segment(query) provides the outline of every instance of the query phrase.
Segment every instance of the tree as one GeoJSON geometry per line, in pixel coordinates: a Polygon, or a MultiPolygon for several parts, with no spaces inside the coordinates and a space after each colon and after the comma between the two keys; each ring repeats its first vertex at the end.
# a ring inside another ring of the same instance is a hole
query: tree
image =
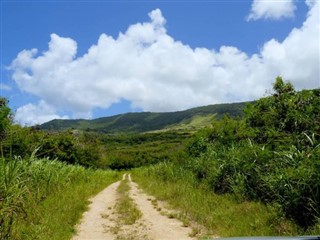
{"type": "Polygon", "coordinates": [[[2,145],[2,143],[6,133],[6,130],[10,123],[10,108],[7,106],[8,102],[5,98],[0,97],[0,140],[1,144],[0,148],[1,152],[1,156],[3,156],[2,145]]]}
{"type": "MultiPolygon", "coordinates": [[[[299,92],[295,91],[295,90],[291,83],[283,81],[281,77],[277,77],[273,87],[275,93],[271,96],[260,99],[253,104],[248,106],[245,111],[246,113],[246,120],[247,126],[253,128],[256,133],[256,140],[260,143],[267,143],[281,141],[283,146],[283,141],[289,140],[288,137],[294,140],[305,139],[304,134],[320,136],[320,105],[320,89],[308,90],[303,90],[299,92]]],[[[298,144],[295,140],[292,144],[298,144]]]]}
{"type": "Polygon", "coordinates": [[[273,84],[273,88],[275,92],[275,95],[278,95],[286,93],[294,93],[295,91],[294,87],[293,86],[290,82],[283,82],[282,77],[278,76],[276,79],[275,83],[273,84]]]}
{"type": "Polygon", "coordinates": [[[4,137],[5,131],[8,126],[10,123],[10,108],[7,106],[8,102],[5,98],[0,97],[0,138],[2,139],[4,137]]]}

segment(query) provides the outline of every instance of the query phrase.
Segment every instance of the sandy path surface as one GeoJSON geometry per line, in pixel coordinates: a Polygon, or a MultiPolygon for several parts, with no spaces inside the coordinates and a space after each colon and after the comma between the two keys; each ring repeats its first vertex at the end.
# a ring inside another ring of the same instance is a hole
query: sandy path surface
{"type": "MultiPolygon", "coordinates": [[[[142,213],[142,217],[132,225],[118,225],[117,217],[114,208],[118,198],[116,189],[119,185],[120,181],[113,184],[108,187],[93,198],[91,200],[88,211],[84,213],[83,218],[77,228],[77,235],[72,238],[72,240],[97,239],[128,239],[169,240],[182,240],[195,239],[188,236],[192,230],[187,227],[183,227],[183,223],[178,220],[160,214],[160,213],[150,201],[154,198],[147,195],[141,190],[139,189],[137,184],[131,181],[131,175],[127,176],[129,180],[128,183],[131,189],[129,193],[130,198],[132,198],[138,208],[142,213]],[[113,230],[117,227],[117,231],[113,230]]],[[[124,174],[123,179],[126,177],[124,174]]]]}
{"type": "Polygon", "coordinates": [[[116,190],[120,182],[120,181],[112,184],[106,188],[94,197],[90,199],[91,204],[89,205],[89,209],[83,215],[82,219],[80,223],[77,227],[77,235],[72,238],[72,240],[77,240],[94,239],[98,240],[103,239],[114,239],[114,236],[110,232],[106,230],[108,226],[112,226],[115,224],[105,216],[112,214],[112,210],[117,199],[116,190]]]}
{"type": "Polygon", "coordinates": [[[173,239],[182,240],[195,239],[190,237],[188,236],[193,230],[187,227],[183,227],[183,223],[179,220],[162,215],[155,208],[152,204],[150,200],[150,196],[146,195],[142,190],[138,189],[138,185],[132,181],[129,174],[129,182],[131,187],[130,194],[131,197],[135,202],[143,214],[142,219],[144,223],[148,228],[147,235],[149,239],[154,239],[169,240],[173,239]]]}

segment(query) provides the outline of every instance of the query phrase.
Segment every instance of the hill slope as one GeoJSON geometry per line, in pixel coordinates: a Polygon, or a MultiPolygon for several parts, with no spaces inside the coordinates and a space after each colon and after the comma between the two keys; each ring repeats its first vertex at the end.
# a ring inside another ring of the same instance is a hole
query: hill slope
{"type": "Polygon", "coordinates": [[[134,113],[129,113],[90,120],[85,120],[81,119],[77,120],[53,120],[43,124],[39,127],[42,129],[59,131],[72,129],[89,130],[110,133],[135,133],[160,130],[189,129],[195,129],[208,124],[215,118],[221,118],[224,114],[228,114],[231,116],[241,116],[244,108],[247,103],[243,101],[242,103],[220,104],[194,108],[188,110],[175,112],[155,113],[148,112],[134,113]]]}

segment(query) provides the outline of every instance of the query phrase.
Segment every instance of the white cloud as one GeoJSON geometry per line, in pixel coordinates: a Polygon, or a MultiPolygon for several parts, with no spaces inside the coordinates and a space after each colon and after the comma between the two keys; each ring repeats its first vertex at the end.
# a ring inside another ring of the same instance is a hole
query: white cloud
{"type": "Polygon", "coordinates": [[[91,46],[87,53],[76,59],[77,45],[74,40],[53,34],[49,43],[49,50],[38,56],[35,49],[21,51],[11,65],[12,77],[21,89],[38,97],[51,105],[48,110],[40,104],[37,106],[31,105],[23,106],[15,120],[31,124],[44,116],[49,120],[57,117],[54,109],[64,110],[73,112],[73,117],[90,117],[93,109],[98,107],[107,108],[123,99],[130,101],[133,108],[140,108],[146,111],[167,111],[180,110],[196,106],[225,102],[242,101],[256,99],[262,96],[271,85],[277,75],[281,75],[300,89],[319,87],[319,13],[317,9],[319,2],[311,6],[306,20],[300,29],[294,29],[282,43],[273,39],[265,43],[260,52],[250,56],[235,47],[227,46],[222,46],[218,51],[204,48],[193,48],[173,39],[166,31],[164,18],[159,10],[155,10],[150,13],[151,22],[132,24],[125,33],[120,33],[116,39],[105,34],[101,35],[96,45],[91,46]],[[23,116],[28,116],[29,109],[36,113],[39,109],[40,115],[33,114],[28,121],[23,116]]]}
{"type": "Polygon", "coordinates": [[[68,117],[66,116],[60,116],[55,113],[56,111],[53,106],[48,105],[45,101],[41,100],[37,105],[32,104],[28,104],[21,107],[17,109],[15,116],[15,121],[21,124],[22,125],[35,125],[44,123],[53,119],[68,119],[68,117]]]}
{"type": "Polygon", "coordinates": [[[277,40],[273,39],[267,42],[264,46],[261,53],[263,59],[264,59],[266,68],[271,70],[278,74],[282,75],[291,80],[295,87],[299,89],[320,87],[320,57],[319,34],[320,36],[319,1],[317,4],[309,5],[311,7],[309,11],[307,20],[305,21],[300,29],[294,28],[283,42],[278,42],[277,40]]]}
{"type": "Polygon", "coordinates": [[[296,6],[295,5],[294,0],[254,0],[251,7],[251,11],[247,18],[248,22],[250,20],[267,19],[278,20],[284,18],[290,18],[294,17],[294,11],[296,10],[296,6]]]}
{"type": "Polygon", "coordinates": [[[8,85],[1,83],[0,84],[0,90],[10,91],[11,89],[12,88],[8,85]]]}
{"type": "Polygon", "coordinates": [[[306,5],[311,8],[312,7],[316,4],[316,2],[320,1],[318,0],[305,0],[306,5]]]}

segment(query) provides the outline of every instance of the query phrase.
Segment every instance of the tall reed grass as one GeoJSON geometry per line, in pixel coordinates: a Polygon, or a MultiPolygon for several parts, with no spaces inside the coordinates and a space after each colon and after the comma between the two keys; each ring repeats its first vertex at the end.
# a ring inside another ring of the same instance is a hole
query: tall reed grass
{"type": "Polygon", "coordinates": [[[0,158],[0,239],[69,239],[74,232],[74,226],[80,218],[88,203],[88,198],[119,178],[117,173],[109,171],[86,169],[84,167],[65,164],[56,160],[38,159],[33,154],[30,158],[24,159],[17,157],[10,159],[0,158]]]}

